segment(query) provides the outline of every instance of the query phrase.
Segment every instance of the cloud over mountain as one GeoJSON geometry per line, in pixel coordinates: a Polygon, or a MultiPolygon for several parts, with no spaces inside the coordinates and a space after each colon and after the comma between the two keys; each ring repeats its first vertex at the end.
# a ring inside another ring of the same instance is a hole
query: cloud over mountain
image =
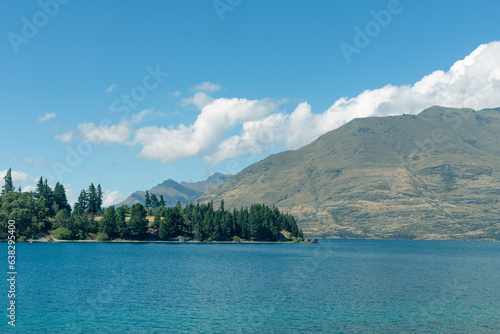
{"type": "MultiPolygon", "coordinates": [[[[314,113],[309,102],[301,102],[291,114],[276,110],[285,100],[276,101],[271,99],[251,100],[243,98],[213,98],[208,94],[219,90],[221,86],[205,82],[193,88],[193,96],[181,100],[181,106],[194,105],[200,112],[192,124],[180,124],[176,126],[146,126],[140,127],[132,122],[123,121],[116,125],[97,126],[92,123],[82,123],[77,126],[86,141],[102,144],[116,143],[136,146],[139,151],[138,156],[167,163],[186,158],[198,156],[204,157],[206,162],[212,164],[253,153],[261,153],[275,146],[293,149],[303,146],[327,132],[337,128],[355,118],[404,114],[415,114],[428,107],[435,105],[455,107],[468,107],[478,109],[500,106],[500,41],[482,45],[462,60],[457,61],[447,72],[440,70],[433,72],[414,84],[395,86],[389,84],[379,89],[365,91],[353,98],[343,97],[335,101],[331,107],[322,113],[314,113]]],[[[70,137],[58,138],[64,142],[70,137]]]]}

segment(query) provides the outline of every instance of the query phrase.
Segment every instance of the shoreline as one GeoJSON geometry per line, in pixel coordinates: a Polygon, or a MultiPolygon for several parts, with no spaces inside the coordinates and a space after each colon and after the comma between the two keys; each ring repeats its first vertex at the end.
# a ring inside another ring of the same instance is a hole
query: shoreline
{"type": "MultiPolygon", "coordinates": [[[[150,243],[152,244],[156,243],[175,244],[300,244],[306,244],[319,243],[333,241],[407,241],[411,242],[426,241],[439,241],[462,242],[500,242],[500,240],[491,239],[491,240],[480,239],[476,240],[441,239],[413,239],[409,240],[395,239],[384,239],[380,238],[366,239],[353,239],[331,238],[327,238],[323,239],[304,239],[303,241],[295,242],[293,240],[283,241],[257,241],[241,240],[240,242],[226,241],[213,241],[209,242],[205,241],[187,240],[183,241],[169,240],[108,240],[104,241],[92,240],[64,240],[54,239],[50,240],[46,239],[28,240],[20,242],[16,241],[16,243],[25,243],[29,244],[38,243],[108,243],[121,244],[125,243],[146,244],[150,243]]],[[[8,242],[8,240],[0,240],[0,242],[8,242]]]]}
{"type": "MultiPolygon", "coordinates": [[[[299,242],[287,241],[242,241],[238,242],[228,241],[214,241],[210,242],[189,240],[190,241],[177,241],[155,240],[109,240],[105,241],[89,240],[61,240],[56,239],[52,240],[28,240],[21,243],[25,243],[66,243],[108,243],[112,244],[133,243],[145,244],[152,243],[180,244],[287,244],[310,243],[314,242],[307,242],[303,241],[299,242]]],[[[6,242],[4,239],[2,242],[6,242]]]]}

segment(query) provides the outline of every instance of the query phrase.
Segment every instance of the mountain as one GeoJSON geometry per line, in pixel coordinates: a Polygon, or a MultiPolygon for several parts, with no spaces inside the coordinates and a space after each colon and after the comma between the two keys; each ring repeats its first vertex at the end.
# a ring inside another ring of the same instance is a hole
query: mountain
{"type": "Polygon", "coordinates": [[[224,198],[226,208],[247,206],[253,203],[276,205],[279,209],[294,214],[305,234],[317,237],[406,238],[441,239],[448,238],[465,239],[500,238],[500,108],[480,110],[444,108],[435,106],[425,110],[417,115],[409,115],[355,119],[339,128],[323,135],[310,144],[297,150],[275,154],[243,170],[219,187],[205,194],[198,200],[218,202],[224,198]]]}
{"type": "Polygon", "coordinates": [[[206,180],[192,183],[182,182],[180,184],[185,187],[191,189],[198,191],[204,194],[212,189],[217,187],[226,181],[231,178],[232,175],[228,175],[220,173],[216,173],[212,175],[207,179],[206,180]]]}
{"type": "MultiPolygon", "coordinates": [[[[178,201],[183,205],[188,203],[194,201],[206,192],[218,186],[231,177],[232,176],[217,173],[207,178],[209,179],[203,181],[192,183],[181,182],[181,184],[171,179],[169,179],[148,190],[149,194],[155,194],[158,196],[163,195],[167,207],[168,206],[175,206],[178,201]]],[[[145,200],[145,191],[137,191],[133,193],[126,199],[122,202],[116,205],[116,207],[120,207],[124,205],[128,206],[132,206],[133,204],[140,203],[144,204],[145,200]]]]}

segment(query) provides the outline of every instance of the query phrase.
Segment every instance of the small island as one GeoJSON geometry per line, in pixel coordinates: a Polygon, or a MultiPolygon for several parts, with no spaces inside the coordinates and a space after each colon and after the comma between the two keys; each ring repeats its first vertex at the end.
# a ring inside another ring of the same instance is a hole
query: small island
{"type": "Polygon", "coordinates": [[[70,241],[96,241],[100,242],[119,241],[143,241],[150,242],[161,241],[186,242],[315,242],[304,238],[293,216],[281,213],[276,207],[271,207],[261,204],[255,204],[245,208],[226,210],[223,199],[216,210],[213,203],[191,203],[182,207],[179,202],[175,207],[166,207],[162,199],[155,196],[147,199],[145,205],[137,203],[130,207],[124,206],[117,209],[113,206],[102,208],[103,193],[100,185],[96,186],[91,183],[87,190],[82,190],[73,209],[68,203],[64,186],[58,182],[52,189],[41,176],[35,192],[14,191],[11,176],[8,172],[5,178],[6,185],[0,197],[0,208],[1,239],[6,239],[7,224],[10,219],[16,222],[16,241],[55,241],[59,240],[70,241]]]}

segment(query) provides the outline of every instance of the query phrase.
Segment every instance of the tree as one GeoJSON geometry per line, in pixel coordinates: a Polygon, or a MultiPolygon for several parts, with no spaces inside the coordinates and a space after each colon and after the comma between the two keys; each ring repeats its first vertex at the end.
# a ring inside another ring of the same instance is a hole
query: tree
{"type": "Polygon", "coordinates": [[[14,191],[14,189],[11,172],[11,168],[9,168],[4,178],[4,185],[2,189],[2,195],[6,194],[7,193],[10,191],[14,191]]]}
{"type": "Polygon", "coordinates": [[[116,233],[119,238],[125,238],[123,239],[129,238],[129,232],[126,220],[126,214],[128,213],[128,209],[126,206],[122,206],[117,210],[115,216],[116,216],[115,220],[116,224],[116,233]]]}
{"type": "Polygon", "coordinates": [[[160,210],[158,210],[155,215],[154,218],[154,220],[152,226],[153,229],[158,229],[161,223],[161,217],[160,210]]]}
{"type": "Polygon", "coordinates": [[[98,211],[100,211],[102,210],[103,200],[103,192],[100,184],[98,184],[97,189],[97,203],[98,211]]]}
{"type": "Polygon", "coordinates": [[[43,177],[40,177],[40,178],[37,184],[36,189],[36,195],[38,199],[44,195],[44,184],[43,177]]]}
{"type": "Polygon", "coordinates": [[[64,240],[70,240],[72,235],[72,232],[66,228],[61,227],[54,230],[50,231],[51,234],[53,234],[55,239],[64,240]]]}
{"type": "Polygon", "coordinates": [[[169,217],[172,221],[172,225],[174,228],[174,233],[178,235],[182,235],[184,230],[185,225],[184,223],[183,210],[181,206],[179,201],[178,201],[176,206],[170,210],[170,214],[169,217]]]}
{"type": "Polygon", "coordinates": [[[52,228],[55,229],[63,227],[67,227],[67,224],[70,217],[68,212],[66,208],[59,210],[59,211],[56,215],[53,222],[52,223],[52,228]]]}
{"type": "Polygon", "coordinates": [[[64,186],[58,182],[57,182],[55,186],[53,194],[55,203],[56,203],[59,208],[59,210],[63,210],[63,209],[67,210],[67,214],[71,212],[71,207],[68,202],[64,186]]]}
{"type": "Polygon", "coordinates": [[[146,209],[152,208],[151,207],[151,201],[150,196],[148,191],[146,191],[145,196],[145,205],[146,209]]]}
{"type": "Polygon", "coordinates": [[[109,238],[113,238],[117,236],[118,236],[117,225],[116,221],[117,219],[116,211],[114,207],[110,205],[104,212],[104,214],[102,218],[99,222],[99,230],[101,233],[105,233],[109,238]]]}
{"type": "Polygon", "coordinates": [[[159,202],[158,197],[154,194],[152,194],[150,198],[151,200],[151,204],[152,208],[156,208],[159,207],[159,202]]]}
{"type": "Polygon", "coordinates": [[[43,197],[38,198],[35,203],[36,207],[36,217],[38,221],[42,221],[46,219],[48,219],[50,212],[50,208],[45,197],[41,196],[43,197]]]}
{"type": "Polygon", "coordinates": [[[143,239],[146,237],[148,229],[148,221],[146,218],[147,214],[146,210],[142,204],[136,202],[131,208],[131,215],[130,219],[127,224],[129,231],[131,239],[143,239]]]}
{"type": "Polygon", "coordinates": [[[160,195],[159,206],[161,207],[165,207],[166,204],[164,199],[163,195],[160,195]]]}
{"type": "Polygon", "coordinates": [[[87,192],[88,198],[88,210],[90,213],[97,214],[99,211],[99,202],[97,190],[93,183],[91,183],[88,188],[87,192]]]}
{"type": "Polygon", "coordinates": [[[88,208],[88,197],[86,192],[84,191],[86,190],[82,190],[78,198],[76,204],[75,202],[74,211],[75,213],[80,214],[84,213],[88,208]]]}

